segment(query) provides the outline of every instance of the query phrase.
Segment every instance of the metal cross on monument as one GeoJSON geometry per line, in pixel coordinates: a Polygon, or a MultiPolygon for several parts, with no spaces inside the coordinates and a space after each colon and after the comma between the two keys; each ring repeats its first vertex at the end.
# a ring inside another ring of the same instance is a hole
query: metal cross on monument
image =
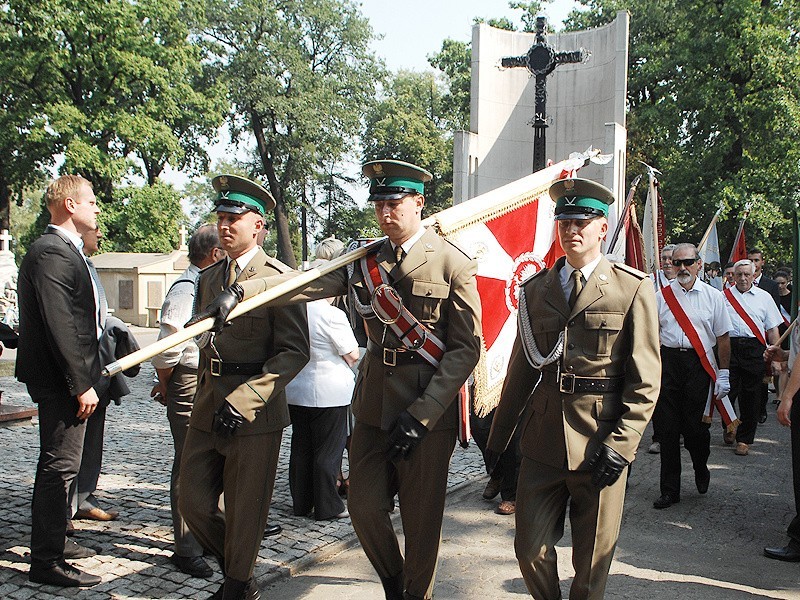
{"type": "Polygon", "coordinates": [[[537,17],[536,24],[536,41],[525,55],[517,57],[507,57],[501,59],[501,66],[505,68],[525,67],[536,77],[535,90],[535,114],[529,123],[534,129],[534,142],[533,169],[534,173],[546,167],[546,140],[545,131],[547,127],[546,108],[547,93],[546,88],[546,78],[559,64],[576,63],[583,62],[590,56],[590,52],[582,48],[575,51],[557,52],[547,43],[545,29],[545,17],[537,17]]]}

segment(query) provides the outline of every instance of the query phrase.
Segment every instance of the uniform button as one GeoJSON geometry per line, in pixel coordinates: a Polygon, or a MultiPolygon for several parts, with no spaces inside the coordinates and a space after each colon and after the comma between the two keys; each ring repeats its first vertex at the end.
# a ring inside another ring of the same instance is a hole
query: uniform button
{"type": "Polygon", "coordinates": [[[607,321],[606,320],[602,320],[601,322],[601,326],[603,326],[603,327],[607,325],[607,321]]]}
{"type": "Polygon", "coordinates": [[[393,371],[390,370],[386,372],[386,376],[391,376],[393,375],[393,371]]]}
{"type": "Polygon", "coordinates": [[[570,327],[574,327],[575,323],[575,321],[573,320],[568,323],[569,328],[570,327]]]}
{"type": "Polygon", "coordinates": [[[569,351],[570,350],[572,350],[576,347],[575,346],[573,343],[569,343],[567,347],[569,351]]]}
{"type": "Polygon", "coordinates": [[[572,365],[568,365],[566,368],[567,371],[571,373],[572,372],[574,371],[574,366],[572,365]]]}
{"type": "Polygon", "coordinates": [[[430,296],[432,293],[431,289],[426,291],[426,296],[430,296]]]}

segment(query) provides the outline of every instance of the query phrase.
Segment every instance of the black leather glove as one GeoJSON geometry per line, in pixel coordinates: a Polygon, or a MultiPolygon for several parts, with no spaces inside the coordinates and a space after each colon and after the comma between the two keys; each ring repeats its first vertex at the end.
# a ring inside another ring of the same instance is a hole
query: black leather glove
{"type": "Polygon", "coordinates": [[[244,417],[229,403],[226,400],[215,412],[212,430],[220,436],[224,438],[228,438],[234,435],[238,429],[245,421],[244,417]]]}
{"type": "Polygon", "coordinates": [[[500,458],[501,454],[487,448],[484,452],[484,458],[486,470],[487,474],[491,476],[496,468],[500,458]]]}
{"type": "Polygon", "coordinates": [[[238,304],[243,299],[244,291],[240,284],[235,283],[225,289],[201,312],[192,317],[184,326],[188,327],[207,318],[214,318],[214,323],[211,330],[215,333],[220,332],[224,326],[230,313],[238,304]]]}
{"type": "Polygon", "coordinates": [[[602,444],[588,463],[589,469],[593,471],[591,480],[593,485],[600,488],[612,485],[618,480],[622,472],[630,463],[617,452],[604,444],[602,444]]]}
{"type": "Polygon", "coordinates": [[[413,449],[420,444],[422,440],[429,430],[407,411],[403,411],[399,416],[389,436],[389,447],[387,451],[387,456],[389,460],[394,460],[401,457],[406,460],[413,449]]]}

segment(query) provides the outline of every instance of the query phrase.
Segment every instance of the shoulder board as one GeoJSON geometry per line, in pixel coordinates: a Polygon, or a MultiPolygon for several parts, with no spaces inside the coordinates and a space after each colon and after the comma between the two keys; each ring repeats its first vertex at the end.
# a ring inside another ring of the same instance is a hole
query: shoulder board
{"type": "Polygon", "coordinates": [[[273,258],[268,255],[267,254],[266,263],[274,268],[280,273],[284,273],[289,272],[295,270],[290,267],[284,263],[275,258],[273,258]]]}
{"type": "Polygon", "coordinates": [[[473,261],[474,257],[470,256],[460,245],[449,239],[445,237],[440,236],[442,240],[451,246],[462,254],[469,259],[473,261]]]}
{"type": "Polygon", "coordinates": [[[644,279],[649,278],[648,274],[629,266],[624,263],[615,262],[611,263],[612,267],[616,269],[627,273],[639,279],[644,279]]]}

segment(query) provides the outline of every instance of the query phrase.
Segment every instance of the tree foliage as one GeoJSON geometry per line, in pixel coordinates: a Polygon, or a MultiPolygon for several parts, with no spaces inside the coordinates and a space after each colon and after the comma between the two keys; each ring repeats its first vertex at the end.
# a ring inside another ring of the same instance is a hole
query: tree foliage
{"type": "Polygon", "coordinates": [[[777,261],[784,261],[790,251],[788,217],[797,203],[796,183],[800,168],[800,64],[797,33],[798,7],[796,2],[729,0],[724,2],[661,0],[581,0],[588,10],[573,14],[567,23],[569,29],[600,25],[613,19],[617,10],[630,10],[631,22],[628,98],[629,108],[629,165],[640,159],[662,170],[661,185],[672,240],[699,240],[716,208],[724,207],[719,232],[723,248],[731,242],[746,204],[753,203],[746,231],[749,244],[762,246],[777,261]],[[674,26],[689,23],[691,27],[674,26]]]}
{"type": "Polygon", "coordinates": [[[218,43],[217,64],[227,83],[235,112],[232,128],[232,139],[240,139],[246,134],[254,134],[261,172],[276,201],[275,222],[278,239],[278,258],[292,266],[297,265],[291,242],[290,223],[298,200],[323,162],[340,160],[355,144],[363,111],[373,100],[376,82],[382,77],[382,68],[368,47],[373,35],[368,22],[360,13],[356,4],[346,0],[207,0],[207,35],[218,43]]]}

